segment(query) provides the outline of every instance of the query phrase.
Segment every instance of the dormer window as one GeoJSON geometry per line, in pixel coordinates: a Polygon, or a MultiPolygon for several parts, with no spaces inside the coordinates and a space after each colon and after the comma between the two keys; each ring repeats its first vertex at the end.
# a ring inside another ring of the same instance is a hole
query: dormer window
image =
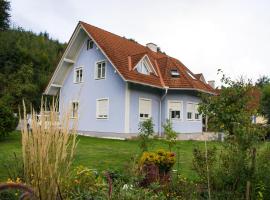
{"type": "Polygon", "coordinates": [[[150,72],[148,64],[147,65],[146,61],[142,61],[137,68],[137,71],[140,73],[148,75],[150,74],[150,72]]]}
{"type": "Polygon", "coordinates": [[[87,50],[92,49],[94,45],[94,43],[92,39],[88,39],[87,42],[87,50]]]}
{"type": "Polygon", "coordinates": [[[178,70],[176,69],[172,69],[171,72],[171,77],[176,78],[180,76],[180,74],[178,70]]]}

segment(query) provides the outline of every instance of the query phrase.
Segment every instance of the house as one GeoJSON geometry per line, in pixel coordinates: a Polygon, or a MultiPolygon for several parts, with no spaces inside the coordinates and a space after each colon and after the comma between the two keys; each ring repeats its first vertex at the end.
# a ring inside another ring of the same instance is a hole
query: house
{"type": "Polygon", "coordinates": [[[85,134],[104,135],[113,135],[130,136],[138,133],[138,125],[140,121],[150,118],[153,120],[155,133],[162,134],[162,125],[167,119],[171,120],[174,128],[177,132],[184,133],[202,133],[202,119],[197,110],[200,99],[199,94],[204,93],[215,94],[215,90],[210,85],[206,83],[202,74],[194,74],[183,64],[178,60],[167,55],[159,51],[157,45],[149,42],[145,47],[133,40],[122,37],[83,22],[79,22],[57,67],[45,91],[45,95],[59,95],[59,111],[61,116],[67,108],[71,108],[71,120],[78,118],[78,131],[85,134]]]}

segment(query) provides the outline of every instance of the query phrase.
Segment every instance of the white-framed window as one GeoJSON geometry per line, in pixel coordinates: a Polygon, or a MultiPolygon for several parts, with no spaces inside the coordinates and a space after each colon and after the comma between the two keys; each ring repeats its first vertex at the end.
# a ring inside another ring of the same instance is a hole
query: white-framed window
{"type": "Polygon", "coordinates": [[[187,103],[187,120],[193,120],[194,108],[194,104],[192,103],[187,103]]]}
{"type": "Polygon", "coordinates": [[[79,103],[78,101],[73,101],[71,105],[71,117],[73,118],[77,118],[78,117],[78,113],[79,103]]]}
{"type": "Polygon", "coordinates": [[[150,74],[150,70],[148,65],[146,61],[145,60],[141,61],[141,64],[140,62],[137,68],[137,71],[140,73],[148,75],[150,74]]]}
{"type": "Polygon", "coordinates": [[[106,73],[106,61],[101,61],[96,63],[95,72],[95,79],[105,79],[106,73]]]}
{"type": "Polygon", "coordinates": [[[103,98],[101,99],[97,99],[96,104],[96,118],[99,119],[107,119],[109,115],[109,99],[107,98],[103,98]]]}
{"type": "Polygon", "coordinates": [[[87,50],[92,49],[94,45],[94,43],[92,39],[88,39],[87,42],[87,50]]]}
{"type": "Polygon", "coordinates": [[[139,98],[139,116],[140,120],[143,120],[151,118],[151,99],[139,98]]]}
{"type": "Polygon", "coordinates": [[[83,81],[83,67],[78,67],[74,69],[74,83],[82,83],[83,81]]]}
{"type": "Polygon", "coordinates": [[[173,100],[169,100],[168,103],[168,107],[169,119],[172,120],[178,120],[182,119],[182,102],[180,101],[173,100]]]}
{"type": "Polygon", "coordinates": [[[194,114],[195,120],[200,120],[200,115],[198,110],[199,106],[199,104],[194,104],[194,114]]]}

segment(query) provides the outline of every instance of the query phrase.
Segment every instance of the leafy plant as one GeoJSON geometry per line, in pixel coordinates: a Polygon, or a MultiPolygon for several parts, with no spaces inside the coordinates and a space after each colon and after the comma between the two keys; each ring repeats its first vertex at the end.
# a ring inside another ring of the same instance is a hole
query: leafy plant
{"type": "Polygon", "coordinates": [[[12,110],[5,104],[4,103],[0,103],[0,117],[1,115],[0,122],[0,137],[2,137],[6,136],[6,135],[14,130],[15,130],[16,127],[18,123],[18,118],[15,117],[12,110]]]}
{"type": "Polygon", "coordinates": [[[168,119],[167,119],[165,124],[163,124],[164,133],[165,135],[165,139],[168,145],[170,151],[171,151],[173,146],[175,146],[176,142],[177,134],[173,129],[171,121],[168,119]]]}
{"type": "Polygon", "coordinates": [[[150,119],[148,119],[144,120],[139,123],[139,147],[141,148],[142,152],[147,151],[149,147],[150,141],[150,137],[153,136],[154,132],[154,125],[151,117],[150,119]]]}

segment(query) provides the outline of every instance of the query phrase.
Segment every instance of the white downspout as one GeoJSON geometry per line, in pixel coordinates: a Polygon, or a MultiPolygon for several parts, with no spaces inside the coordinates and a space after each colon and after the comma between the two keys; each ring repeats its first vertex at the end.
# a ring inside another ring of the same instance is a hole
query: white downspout
{"type": "Polygon", "coordinates": [[[161,97],[160,102],[159,108],[160,106],[159,111],[160,109],[159,116],[159,136],[161,136],[162,122],[161,123],[162,113],[162,102],[167,94],[168,90],[169,87],[165,87],[165,94],[161,97]]]}

